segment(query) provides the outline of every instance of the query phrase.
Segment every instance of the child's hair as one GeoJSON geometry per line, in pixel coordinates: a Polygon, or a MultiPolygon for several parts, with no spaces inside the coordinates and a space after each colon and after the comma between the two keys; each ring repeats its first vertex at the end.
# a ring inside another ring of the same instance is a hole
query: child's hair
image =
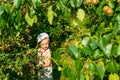
{"type": "Polygon", "coordinates": [[[49,38],[49,35],[47,33],[43,32],[44,33],[40,33],[37,37],[37,43],[40,43],[43,39],[48,38],[49,38]]]}

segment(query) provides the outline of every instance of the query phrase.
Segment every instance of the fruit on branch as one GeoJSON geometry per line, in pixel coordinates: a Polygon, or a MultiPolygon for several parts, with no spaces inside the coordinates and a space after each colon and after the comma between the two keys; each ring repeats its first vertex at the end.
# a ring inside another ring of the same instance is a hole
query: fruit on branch
{"type": "Polygon", "coordinates": [[[88,5],[92,3],[92,0],[84,0],[85,5],[88,5]]]}
{"type": "Polygon", "coordinates": [[[112,7],[111,9],[109,6],[104,6],[103,8],[103,12],[109,16],[111,16],[113,13],[112,7]]]}
{"type": "Polygon", "coordinates": [[[95,5],[99,3],[99,0],[92,0],[92,4],[95,5]]]}

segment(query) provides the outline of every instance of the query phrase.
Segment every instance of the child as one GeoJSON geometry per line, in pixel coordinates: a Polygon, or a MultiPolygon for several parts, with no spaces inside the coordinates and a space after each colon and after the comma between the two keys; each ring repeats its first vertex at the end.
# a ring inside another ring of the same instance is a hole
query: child
{"type": "Polygon", "coordinates": [[[38,35],[37,39],[38,41],[37,42],[40,46],[40,48],[38,48],[38,58],[40,59],[37,66],[40,67],[44,68],[43,69],[43,71],[42,72],[38,72],[38,80],[53,80],[52,77],[52,66],[50,58],[51,60],[51,52],[49,48],[49,37],[47,33],[42,33],[38,35]]]}

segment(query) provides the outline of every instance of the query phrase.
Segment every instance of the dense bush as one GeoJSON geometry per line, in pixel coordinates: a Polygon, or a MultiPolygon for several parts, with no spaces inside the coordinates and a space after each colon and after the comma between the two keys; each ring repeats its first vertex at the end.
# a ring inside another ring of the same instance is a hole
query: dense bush
{"type": "Polygon", "coordinates": [[[0,0],[0,58],[1,56],[0,63],[0,79],[32,79],[37,77],[37,69],[36,65],[37,55],[36,57],[38,47],[36,43],[36,39],[37,35],[41,32],[47,32],[50,36],[50,47],[53,52],[53,59],[52,57],[53,65],[53,69],[57,71],[58,75],[53,75],[55,79],[68,80],[105,80],[107,79],[112,80],[114,79],[119,80],[119,75],[120,71],[119,67],[120,47],[120,13],[119,15],[120,9],[120,4],[119,0],[0,0]],[[69,42],[74,41],[74,44],[69,42]],[[71,46],[65,46],[69,44],[71,46]]]}

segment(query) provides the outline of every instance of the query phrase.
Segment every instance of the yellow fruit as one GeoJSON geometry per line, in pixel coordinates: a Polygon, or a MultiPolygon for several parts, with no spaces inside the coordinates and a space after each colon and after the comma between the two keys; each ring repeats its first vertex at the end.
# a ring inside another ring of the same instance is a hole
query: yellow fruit
{"type": "Polygon", "coordinates": [[[96,5],[97,4],[99,3],[99,0],[92,0],[92,4],[96,5]]]}
{"type": "Polygon", "coordinates": [[[107,13],[109,15],[111,15],[113,12],[112,8],[108,8],[107,13]]]}
{"type": "Polygon", "coordinates": [[[85,5],[88,5],[92,3],[92,0],[84,0],[85,5]]]}
{"type": "Polygon", "coordinates": [[[120,0],[116,0],[118,1],[116,2],[120,4],[120,0]]]}
{"type": "Polygon", "coordinates": [[[109,7],[108,6],[104,6],[103,8],[103,12],[107,12],[106,11],[109,7]]]}
{"type": "Polygon", "coordinates": [[[104,12],[109,16],[111,16],[113,13],[112,7],[111,9],[109,6],[104,6],[103,8],[103,12],[104,12]]]}

